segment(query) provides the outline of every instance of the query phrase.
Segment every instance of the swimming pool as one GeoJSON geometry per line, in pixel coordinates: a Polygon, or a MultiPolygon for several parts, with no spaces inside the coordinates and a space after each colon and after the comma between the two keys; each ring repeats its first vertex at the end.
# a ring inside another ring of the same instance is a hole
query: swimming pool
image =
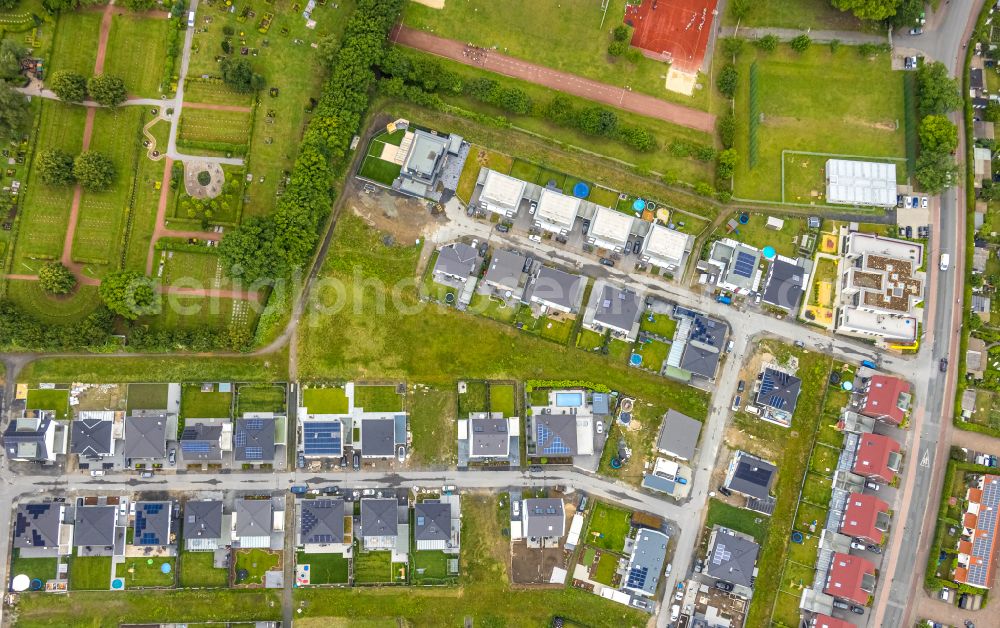
{"type": "Polygon", "coordinates": [[[579,407],[583,405],[583,394],[578,392],[567,392],[563,393],[556,393],[556,406],[561,407],[579,407]]]}

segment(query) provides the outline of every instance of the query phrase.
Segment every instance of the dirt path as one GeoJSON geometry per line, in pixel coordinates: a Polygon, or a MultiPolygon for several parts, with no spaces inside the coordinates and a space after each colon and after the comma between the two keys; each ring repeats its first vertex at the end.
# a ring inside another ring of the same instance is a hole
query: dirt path
{"type": "Polygon", "coordinates": [[[652,96],[637,93],[625,88],[609,85],[514,58],[489,50],[476,49],[475,56],[470,55],[465,43],[439,37],[398,24],[391,33],[392,40],[397,43],[454,60],[467,65],[479,67],[504,75],[509,76],[633,112],[704,132],[713,133],[715,128],[715,115],[661,100],[652,96]]]}
{"type": "Polygon", "coordinates": [[[205,103],[200,103],[184,102],[183,106],[186,108],[219,111],[248,113],[252,110],[251,107],[235,105],[229,105],[205,103]]]}

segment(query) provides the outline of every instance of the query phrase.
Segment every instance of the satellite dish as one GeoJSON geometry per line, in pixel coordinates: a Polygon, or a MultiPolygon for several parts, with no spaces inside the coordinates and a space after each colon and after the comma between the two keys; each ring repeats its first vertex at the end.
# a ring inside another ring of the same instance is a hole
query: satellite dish
{"type": "Polygon", "coordinates": [[[30,577],[25,574],[17,574],[12,580],[11,589],[16,592],[20,592],[24,591],[28,589],[30,585],[30,577]]]}

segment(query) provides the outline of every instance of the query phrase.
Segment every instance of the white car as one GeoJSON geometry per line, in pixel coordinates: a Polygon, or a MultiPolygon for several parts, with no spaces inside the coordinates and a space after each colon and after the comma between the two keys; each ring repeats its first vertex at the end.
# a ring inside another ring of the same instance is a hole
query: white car
{"type": "Polygon", "coordinates": [[[921,201],[922,207],[923,208],[928,208],[929,202],[929,201],[928,197],[922,197],[921,201]]]}
{"type": "Polygon", "coordinates": [[[89,474],[93,477],[100,477],[105,475],[105,472],[102,470],[91,470],[89,474]]]}
{"type": "Polygon", "coordinates": [[[603,434],[604,430],[603,422],[601,421],[597,421],[596,424],[596,430],[597,434],[603,434]]]}
{"type": "Polygon", "coordinates": [[[365,489],[361,492],[363,496],[371,496],[375,494],[375,490],[373,489],[365,489]]]}
{"type": "Polygon", "coordinates": [[[680,606],[676,604],[671,607],[670,616],[670,621],[675,622],[679,619],[680,611],[680,606]]]}
{"type": "Polygon", "coordinates": [[[514,501],[512,505],[512,509],[514,517],[519,517],[520,515],[520,501],[514,501]]]}

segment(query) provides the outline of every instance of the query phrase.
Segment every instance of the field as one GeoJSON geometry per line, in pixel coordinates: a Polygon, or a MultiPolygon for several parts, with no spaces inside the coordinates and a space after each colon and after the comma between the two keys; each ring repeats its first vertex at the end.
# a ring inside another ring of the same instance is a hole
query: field
{"type": "Polygon", "coordinates": [[[705,526],[706,530],[710,530],[716,524],[751,536],[761,545],[767,537],[770,519],[766,517],[743,508],[731,506],[717,499],[710,499],[708,503],[708,510],[706,515],[705,526]]]}
{"type": "Polygon", "coordinates": [[[213,567],[213,552],[191,552],[185,551],[181,553],[179,568],[179,583],[181,587],[226,587],[228,583],[228,570],[213,567]]]}
{"type": "Polygon", "coordinates": [[[384,386],[354,385],[354,406],[363,408],[366,412],[388,412],[401,411],[403,407],[403,397],[397,393],[394,386],[384,386]]]}
{"type": "Polygon", "coordinates": [[[69,588],[74,591],[93,590],[102,590],[107,591],[110,587],[112,564],[111,557],[86,557],[72,556],[69,573],[69,588]]]}
{"type": "Polygon", "coordinates": [[[247,578],[238,584],[262,584],[265,572],[279,568],[281,561],[280,554],[261,549],[244,549],[236,551],[236,559],[235,568],[237,572],[244,569],[248,572],[247,578]]]}
{"type": "Polygon", "coordinates": [[[686,97],[664,90],[667,64],[640,57],[635,65],[622,58],[615,60],[607,54],[611,29],[623,22],[625,3],[611,3],[606,15],[600,8],[600,3],[589,0],[515,0],[499,3],[482,0],[471,0],[464,2],[445,3],[445,9],[433,9],[414,3],[407,3],[403,13],[403,23],[413,28],[432,31],[435,35],[496,49],[504,54],[614,85],[627,85],[635,90],[703,109],[707,109],[710,89],[696,90],[694,96],[686,97]]]}
{"type": "Polygon", "coordinates": [[[60,14],[56,30],[50,65],[47,69],[48,75],[65,70],[88,76],[94,73],[99,36],[101,17],[101,13],[96,11],[87,11],[83,12],[65,12],[60,14]]]}
{"type": "Polygon", "coordinates": [[[197,357],[188,356],[134,357],[110,356],[106,358],[96,357],[42,358],[29,363],[19,375],[19,381],[34,384],[41,382],[64,381],[99,383],[112,382],[146,382],[154,372],[158,379],[169,381],[262,381],[267,382],[288,380],[287,353],[281,352],[257,358],[197,357]]]}
{"type": "Polygon", "coordinates": [[[234,152],[246,149],[250,139],[250,128],[251,114],[247,112],[219,111],[201,109],[187,108],[182,113],[179,130],[178,141],[206,142],[218,144],[228,144],[234,152]]]}
{"type": "Polygon", "coordinates": [[[584,541],[591,546],[616,552],[622,552],[631,527],[630,521],[631,513],[623,509],[614,507],[601,502],[596,502],[591,515],[588,529],[584,541]]]}
{"type": "Polygon", "coordinates": [[[457,401],[457,394],[454,385],[415,385],[411,390],[409,397],[409,424],[412,435],[412,446],[410,453],[414,464],[431,465],[454,464],[457,458],[457,428],[454,415],[457,401]]]}
{"type": "Polygon", "coordinates": [[[319,388],[315,387],[303,388],[303,399],[302,403],[308,408],[309,413],[316,414],[345,414],[348,410],[348,401],[344,389],[340,387],[319,388]]]}
{"type": "Polygon", "coordinates": [[[296,561],[298,565],[306,564],[310,565],[310,584],[336,584],[347,583],[349,578],[349,561],[340,554],[328,554],[322,553],[308,554],[304,552],[297,552],[296,561]]]}
{"type": "Polygon", "coordinates": [[[137,409],[162,409],[167,407],[168,397],[168,386],[165,384],[129,384],[127,391],[127,410],[131,411],[137,409]]]}
{"type": "MultiPolygon", "coordinates": [[[[796,0],[791,2],[786,0],[757,0],[749,5],[748,15],[739,23],[744,27],[765,27],[793,29],[806,31],[810,29],[839,30],[861,30],[864,24],[848,12],[838,10],[832,6],[828,0],[796,0]]],[[[735,25],[736,21],[727,7],[723,20],[725,25],[735,25]]]]}
{"type": "Polygon", "coordinates": [[[238,388],[237,395],[237,416],[242,416],[248,412],[272,412],[282,416],[286,411],[286,400],[287,392],[283,385],[262,386],[264,385],[251,386],[243,385],[238,388]]]}
{"type": "Polygon", "coordinates": [[[181,418],[228,418],[232,416],[233,393],[229,392],[201,392],[199,384],[186,384],[182,387],[181,410],[181,418]]]}
{"type": "Polygon", "coordinates": [[[161,17],[154,18],[140,17],[126,13],[113,15],[104,70],[108,74],[121,77],[131,97],[158,97],[160,93],[160,84],[163,77],[163,60],[166,56],[169,22],[161,17]]]}
{"type": "Polygon", "coordinates": [[[39,410],[54,410],[56,419],[66,419],[69,415],[69,391],[66,389],[59,390],[55,389],[29,389],[26,402],[26,409],[39,410]]]}
{"type": "MultiPolygon", "coordinates": [[[[783,150],[808,151],[871,157],[905,157],[905,144],[902,73],[891,71],[889,56],[881,55],[872,60],[862,58],[854,48],[843,46],[834,53],[826,46],[815,45],[801,55],[781,45],[774,53],[764,53],[746,45],[737,62],[740,78],[735,107],[738,126],[736,148],[741,157],[735,176],[736,197],[776,201],[781,199],[781,163],[783,150]],[[749,169],[748,147],[748,109],[750,65],[757,61],[757,94],[762,119],[758,131],[759,157],[754,169],[749,169]],[[842,85],[842,89],[830,90],[830,84],[842,85]]],[[[823,192],[821,176],[814,187],[823,192]]]]}

